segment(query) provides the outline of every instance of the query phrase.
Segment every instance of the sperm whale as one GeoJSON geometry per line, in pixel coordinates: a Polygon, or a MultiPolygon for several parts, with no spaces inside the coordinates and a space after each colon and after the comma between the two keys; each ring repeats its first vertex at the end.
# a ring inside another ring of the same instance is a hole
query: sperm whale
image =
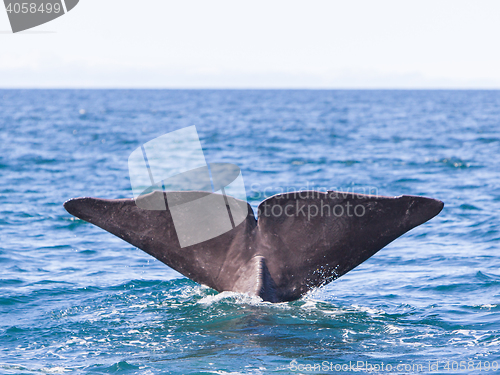
{"type": "MultiPolygon", "coordinates": [[[[280,302],[296,300],[313,288],[321,287],[345,274],[372,256],[388,244],[411,229],[431,219],[441,211],[444,205],[441,201],[425,197],[404,195],[396,197],[388,197],[331,191],[326,192],[306,191],[277,194],[263,201],[258,208],[258,220],[247,202],[228,196],[220,202],[221,208],[241,217],[231,229],[202,242],[190,241],[175,229],[174,218],[182,216],[185,203],[198,201],[210,194],[202,191],[183,191],[171,192],[155,191],[135,199],[73,198],[64,203],[64,207],[70,214],[95,225],[115,235],[149,254],[194,281],[208,286],[218,291],[233,291],[259,296],[265,301],[280,302]],[[165,201],[164,209],[158,210],[146,208],[159,200],[165,201]],[[182,243],[195,243],[185,247],[182,243]]],[[[208,212],[197,218],[211,226],[215,221],[208,212]]]]}

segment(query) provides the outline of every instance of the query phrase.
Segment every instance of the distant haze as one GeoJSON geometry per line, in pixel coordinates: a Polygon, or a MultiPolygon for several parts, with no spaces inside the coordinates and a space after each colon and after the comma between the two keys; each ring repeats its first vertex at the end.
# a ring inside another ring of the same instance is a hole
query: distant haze
{"type": "Polygon", "coordinates": [[[500,1],[494,1],[326,1],[262,0],[244,1],[225,0],[141,1],[119,0],[81,0],[77,7],[69,13],[51,22],[18,34],[12,34],[5,9],[0,9],[0,87],[9,87],[211,88],[500,88],[500,51],[498,39],[500,35],[500,1]]]}

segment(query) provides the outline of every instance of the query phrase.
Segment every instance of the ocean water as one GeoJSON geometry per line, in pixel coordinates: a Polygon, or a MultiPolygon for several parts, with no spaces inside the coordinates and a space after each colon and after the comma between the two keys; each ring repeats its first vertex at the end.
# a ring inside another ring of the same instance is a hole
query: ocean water
{"type": "Polygon", "coordinates": [[[0,90],[0,374],[66,373],[181,374],[353,373],[356,365],[359,373],[500,373],[500,313],[500,91],[385,91],[75,90],[0,90]],[[348,274],[295,302],[272,304],[245,295],[217,292],[191,281],[131,245],[98,228],[68,215],[61,204],[69,198],[83,196],[110,198],[131,197],[127,158],[136,147],[164,133],[195,124],[208,162],[233,162],[241,167],[249,201],[255,209],[265,197],[286,190],[331,189],[392,195],[411,194],[438,198],[446,203],[439,216],[404,235],[348,274]]]}

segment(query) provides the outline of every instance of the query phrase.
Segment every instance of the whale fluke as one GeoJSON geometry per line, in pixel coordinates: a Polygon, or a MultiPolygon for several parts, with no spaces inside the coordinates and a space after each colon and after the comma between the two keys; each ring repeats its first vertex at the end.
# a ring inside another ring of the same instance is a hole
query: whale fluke
{"type": "MultiPolygon", "coordinates": [[[[196,201],[210,194],[206,192],[155,192],[138,198],[137,204],[133,199],[120,199],[76,198],[65,202],[64,206],[70,214],[98,226],[139,248],[191,279],[219,291],[234,291],[260,296],[263,300],[273,302],[291,301],[299,298],[313,288],[322,286],[347,273],[404,233],[436,216],[442,210],[444,203],[438,200],[417,196],[386,197],[329,191],[327,193],[312,191],[295,192],[275,195],[262,202],[258,209],[258,222],[251,207],[246,202],[227,196],[225,202],[228,211],[237,208],[247,216],[230,230],[218,236],[190,246],[182,247],[174,223],[172,215],[174,202],[185,202],[196,201]],[[149,201],[158,203],[158,199],[165,200],[166,210],[146,210],[149,201]]],[[[179,205],[175,212],[179,214],[179,205]]]]}

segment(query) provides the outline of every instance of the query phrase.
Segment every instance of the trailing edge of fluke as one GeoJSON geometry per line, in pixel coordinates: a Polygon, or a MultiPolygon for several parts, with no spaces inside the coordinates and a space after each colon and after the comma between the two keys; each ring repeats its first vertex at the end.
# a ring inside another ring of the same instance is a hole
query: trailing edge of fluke
{"type": "MultiPolygon", "coordinates": [[[[259,216],[257,221],[251,207],[245,202],[228,196],[225,202],[228,210],[237,206],[246,211],[246,219],[232,229],[212,239],[187,247],[181,247],[168,202],[194,202],[210,193],[196,191],[167,193],[156,191],[137,199],[142,200],[139,205],[132,199],[121,199],[75,198],[64,203],[64,207],[70,214],[95,225],[119,237],[149,254],[191,279],[219,291],[233,291],[259,296],[265,301],[279,302],[296,300],[312,289],[326,284],[347,273],[404,233],[436,216],[442,210],[444,203],[438,200],[417,196],[385,197],[350,193],[305,191],[280,194],[268,198],[259,205],[259,216]],[[138,207],[148,207],[148,200],[165,199],[166,210],[150,210],[138,207]]],[[[210,224],[210,218],[208,213],[206,219],[210,224]]]]}

